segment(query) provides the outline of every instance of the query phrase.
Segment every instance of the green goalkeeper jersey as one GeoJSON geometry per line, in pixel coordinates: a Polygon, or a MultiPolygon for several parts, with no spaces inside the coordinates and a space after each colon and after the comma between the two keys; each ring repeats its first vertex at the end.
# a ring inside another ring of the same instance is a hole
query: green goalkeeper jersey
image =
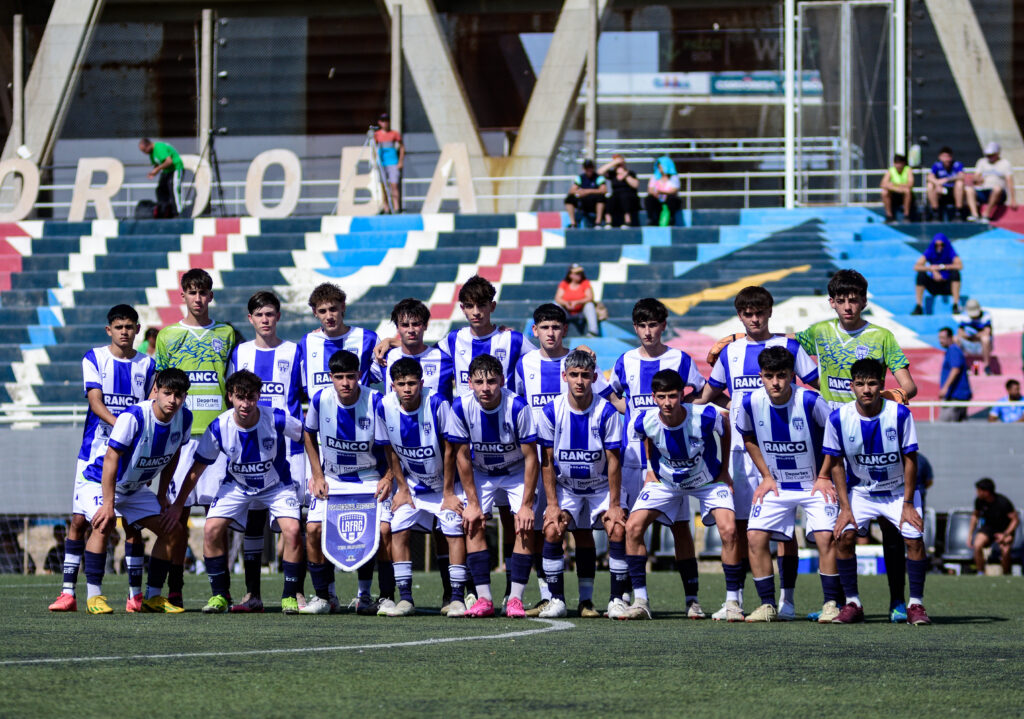
{"type": "Polygon", "coordinates": [[[908,367],[909,362],[890,331],[879,326],[869,323],[854,332],[847,332],[841,326],[837,318],[816,323],[795,336],[808,354],[817,356],[819,364],[820,390],[822,397],[834,405],[853,401],[850,369],[855,361],[868,357],[880,360],[891,372],[908,367]]]}
{"type": "Polygon", "coordinates": [[[189,326],[180,322],[162,329],[157,336],[155,354],[157,371],[172,367],[180,368],[188,375],[191,383],[186,403],[193,415],[192,435],[197,437],[202,435],[210,423],[220,414],[226,410],[225,386],[228,363],[231,352],[237,341],[234,328],[226,324],[213,322],[205,327],[189,326]]]}

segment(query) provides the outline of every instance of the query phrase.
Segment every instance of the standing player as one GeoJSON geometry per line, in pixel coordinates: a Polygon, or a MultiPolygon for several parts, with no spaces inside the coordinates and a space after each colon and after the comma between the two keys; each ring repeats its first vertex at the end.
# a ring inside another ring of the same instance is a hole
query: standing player
{"type": "Polygon", "coordinates": [[[390,365],[391,388],[377,408],[376,444],[385,447],[397,489],[392,504],[392,546],[397,586],[401,600],[386,615],[405,616],[416,613],[412,596],[412,568],[409,530],[417,526],[430,530],[436,520],[446,542],[451,593],[446,614],[451,618],[465,615],[464,588],[466,577],[466,544],[460,516],[465,496],[454,475],[454,454],[447,455],[443,434],[450,410],[449,402],[440,394],[424,387],[423,366],[413,358],[405,357],[390,365]]]}
{"type": "MultiPolygon", "coordinates": [[[[624,542],[625,514],[621,501],[621,433],[619,414],[611,404],[593,393],[596,374],[596,361],[590,353],[577,348],[564,359],[563,380],[568,386],[568,390],[543,407],[538,420],[538,436],[542,449],[541,470],[548,500],[544,513],[543,568],[552,597],[540,613],[540,617],[564,617],[566,613],[564,586],[565,560],[562,546],[565,529],[572,529],[577,540],[577,569],[580,590],[579,613],[580,617],[599,617],[592,600],[595,564],[583,565],[580,561],[583,533],[591,540],[590,555],[594,553],[592,528],[599,523],[603,524],[611,542],[624,542]]],[[[615,574],[622,572],[622,566],[613,570],[610,605],[621,598],[627,588],[616,584],[615,574]]]]}
{"type": "Polygon", "coordinates": [[[644,444],[651,468],[647,473],[646,482],[632,508],[626,524],[626,557],[634,595],[633,604],[621,615],[608,614],[621,619],[651,619],[646,586],[647,550],[644,541],[645,532],[660,514],[675,522],[691,496],[699,502],[702,519],[705,525],[717,525],[722,541],[722,564],[726,580],[728,621],[744,621],[744,616],[738,600],[743,570],[737,555],[735,516],[728,470],[730,428],[716,408],[681,403],[684,390],[683,380],[675,370],[659,370],[651,379],[651,391],[657,408],[648,410],[634,419],[634,431],[644,444]],[[721,453],[716,438],[721,437],[721,453]]]}
{"type": "Polygon", "coordinates": [[[834,531],[838,541],[837,564],[847,603],[832,622],[845,624],[865,621],[858,589],[855,531],[864,536],[872,519],[885,516],[901,533],[906,543],[908,558],[906,563],[910,589],[906,622],[913,625],[931,624],[922,602],[928,562],[924,547],[920,495],[915,493],[918,445],[913,417],[905,406],[882,397],[886,366],[872,357],[855,361],[849,371],[855,400],[832,412],[825,433],[823,448],[826,458],[821,474],[830,473],[837,491],[840,508],[834,531]]]}
{"type": "Polygon", "coordinates": [[[733,412],[737,416],[736,429],[741,433],[747,453],[761,480],[753,494],[748,528],[750,563],[762,605],[746,618],[747,623],[792,619],[777,611],[769,540],[793,542],[797,507],[805,513],[807,538],[813,536],[819,552],[819,572],[825,601],[817,622],[829,623],[838,615],[841,596],[840,584],[836,569],[833,533],[838,507],[831,478],[818,472],[822,464],[822,441],[830,410],[827,404],[816,392],[795,386],[795,358],[787,346],[775,345],[763,350],[757,357],[763,387],[745,393],[733,412]]]}
{"type": "Polygon", "coordinates": [[[113,613],[103,596],[101,584],[107,559],[108,538],[119,514],[126,524],[148,529],[158,536],[152,552],[145,599],[140,607],[142,612],[179,613],[185,611],[160,595],[167,576],[170,558],[186,540],[185,528],[176,521],[166,521],[161,517],[162,497],[173,473],[183,445],[189,436],[192,414],[183,407],[189,388],[188,378],[182,371],[171,368],[162,372],[156,378],[152,399],[129,407],[119,415],[111,431],[105,456],[98,458],[85,469],[84,475],[87,482],[78,498],[94,528],[85,551],[85,570],[89,587],[88,612],[94,614],[113,613]],[[148,487],[158,475],[160,492],[155,495],[148,487]]]}
{"type": "Polygon", "coordinates": [[[430,309],[418,299],[406,298],[396,304],[391,315],[391,320],[398,332],[399,345],[390,349],[385,357],[383,366],[375,361],[371,366],[371,375],[375,383],[384,383],[386,393],[394,390],[392,382],[387,381],[386,371],[401,358],[410,358],[416,360],[423,368],[423,388],[439,394],[450,402],[453,395],[453,376],[454,372],[451,357],[443,352],[438,345],[428,346],[423,339],[430,320],[430,309]]]}
{"type": "MultiPolygon", "coordinates": [[[[917,394],[917,388],[909,369],[909,363],[891,332],[862,318],[862,314],[867,304],[868,281],[855,270],[838,270],[828,284],[829,303],[838,315],[836,319],[819,322],[795,336],[810,355],[817,356],[820,367],[820,392],[834,410],[854,400],[854,395],[850,386],[850,371],[854,362],[863,358],[876,358],[891,372],[899,385],[899,389],[885,390],[884,396],[905,404],[917,394]]],[[[890,595],[890,619],[895,622],[905,621],[907,615],[904,601],[905,565],[904,543],[899,530],[882,517],[879,522],[883,537],[883,549],[890,595]]]]}
{"type": "MultiPolygon", "coordinates": [[[[687,353],[667,346],[661,339],[667,327],[668,308],[657,299],[646,298],[638,301],[631,312],[634,328],[641,346],[623,354],[616,362],[611,378],[611,386],[624,400],[622,492],[625,506],[630,507],[635,503],[643,485],[647,461],[642,441],[635,429],[636,419],[646,410],[655,406],[651,382],[657,372],[670,369],[678,373],[684,385],[692,390],[683,399],[699,396],[706,382],[687,353]]],[[[680,500],[678,517],[658,520],[670,525],[674,536],[676,566],[684,583],[689,617],[697,620],[705,616],[697,600],[699,583],[696,557],[689,523],[690,513],[688,499],[680,500]]],[[[625,554],[617,556],[620,547],[609,545],[610,557],[625,562],[625,554]]],[[[627,576],[619,576],[621,582],[629,581],[627,576]]]]}
{"type": "Polygon", "coordinates": [[[201,440],[184,486],[178,498],[168,511],[168,522],[175,520],[184,508],[184,496],[195,486],[206,468],[222,453],[227,457],[227,480],[221,485],[209,508],[204,529],[204,559],[212,591],[203,613],[222,613],[227,611],[230,582],[226,541],[228,528],[243,531],[250,508],[269,510],[272,528],[282,533],[284,586],[282,597],[282,613],[297,614],[298,565],[302,560],[300,506],[292,480],[287,438],[297,443],[302,437],[302,422],[282,409],[260,408],[262,379],[244,368],[232,374],[226,382],[228,398],[234,408],[223,413],[208,427],[201,440]]]}
{"type": "Polygon", "coordinates": [[[462,515],[467,532],[467,563],[479,597],[465,615],[473,617],[494,616],[494,608],[490,590],[490,562],[484,529],[485,517],[490,514],[497,494],[505,495],[515,516],[515,544],[510,558],[511,594],[506,607],[506,616],[513,618],[526,617],[522,598],[532,562],[533,507],[538,476],[537,438],[531,413],[524,400],[506,388],[500,361],[489,355],[479,355],[469,364],[468,374],[473,393],[456,396],[446,429],[446,438],[456,456],[456,467],[467,499],[462,515]]]}
{"type": "MultiPolygon", "coordinates": [[[[392,480],[383,451],[374,446],[380,393],[359,383],[361,364],[358,356],[346,350],[338,350],[329,359],[331,386],[318,391],[310,402],[305,421],[305,447],[312,468],[309,487],[311,498],[307,522],[307,556],[309,572],[316,595],[300,612],[307,614],[325,614],[338,609],[333,592],[334,565],[325,560],[321,545],[322,524],[325,520],[329,494],[372,492],[379,501],[390,501],[392,480]]],[[[374,562],[368,561],[358,569],[358,614],[375,614],[378,609],[370,597],[374,562]]]]}
{"type": "MultiPolygon", "coordinates": [[[[49,607],[50,611],[77,611],[75,587],[85,545],[85,531],[88,524],[86,507],[79,505],[78,496],[87,496],[83,472],[90,465],[103,459],[107,450],[107,440],[117,417],[127,408],[144,400],[151,393],[154,377],[154,362],[149,356],[134,349],[134,340],[140,328],[137,312],[130,305],[116,305],[108,311],[106,331],[111,340],[111,345],[92,349],[85,354],[82,361],[84,387],[89,406],[82,443],[77,462],[72,514],[64,551],[62,592],[49,607]]],[[[144,545],[137,530],[123,522],[126,535],[125,554],[129,577],[129,593],[126,605],[126,612],[141,611],[141,583],[144,545]]]]}
{"type": "MultiPolygon", "coordinates": [[[[295,343],[280,339],[277,334],[277,326],[281,317],[280,300],[272,291],[259,291],[248,300],[248,319],[257,334],[255,339],[238,345],[231,354],[228,371],[229,376],[240,370],[249,370],[262,380],[258,405],[271,409],[280,409],[301,422],[301,356],[295,343]]],[[[262,604],[260,588],[265,529],[270,511],[264,508],[250,509],[245,525],[243,544],[243,562],[247,592],[241,602],[231,607],[231,612],[262,612],[262,604]]],[[[300,432],[299,440],[286,440],[291,471],[289,484],[295,489],[300,507],[305,495],[305,465],[304,450],[300,432]]],[[[301,557],[294,563],[297,573],[298,593],[301,594],[305,576],[305,563],[301,557]]]]}
{"type": "MultiPolygon", "coordinates": [[[[177,323],[161,330],[156,340],[156,370],[160,371],[172,367],[184,370],[191,381],[186,405],[193,415],[192,437],[185,446],[169,491],[168,502],[174,502],[191,466],[199,440],[211,422],[224,411],[226,370],[231,352],[237,342],[237,334],[232,326],[210,320],[209,307],[214,297],[212,277],[202,269],[191,269],[183,274],[180,281],[181,295],[186,307],[186,317],[177,323]]],[[[224,478],[225,460],[220,459],[203,474],[203,480],[185,500],[185,506],[196,504],[208,506],[224,478]]],[[[182,543],[173,557],[168,579],[168,600],[181,606],[186,543],[182,543]]],[[[184,511],[180,521],[187,523],[188,513],[184,511]]]]}
{"type": "MultiPolygon", "coordinates": [[[[745,329],[745,334],[733,337],[716,358],[709,356],[712,372],[697,404],[713,402],[727,391],[731,402],[732,441],[730,466],[733,480],[739,555],[744,564],[744,573],[748,568],[747,527],[754,493],[762,476],[744,447],[745,437],[737,431],[738,409],[749,394],[762,386],[758,357],[765,348],[780,346],[793,355],[796,375],[816,389],[819,369],[796,340],[772,333],[769,328],[774,299],[765,287],[749,286],[739,292],[734,301],[737,314],[745,329]]],[[[788,620],[795,618],[794,593],[798,570],[798,546],[794,537],[780,545],[778,561],[782,592],[779,619],[788,620]]],[[[724,607],[711,616],[717,619],[724,618],[724,607]]]]}

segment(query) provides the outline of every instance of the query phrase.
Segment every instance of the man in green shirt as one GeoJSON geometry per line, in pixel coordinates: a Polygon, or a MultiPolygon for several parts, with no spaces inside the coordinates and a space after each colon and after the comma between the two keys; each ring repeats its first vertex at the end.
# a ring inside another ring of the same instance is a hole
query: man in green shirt
{"type": "Polygon", "coordinates": [[[147,175],[150,180],[160,175],[156,191],[157,203],[157,217],[166,218],[176,217],[180,211],[180,196],[182,175],[184,169],[182,160],[178,152],[168,143],[143,138],[139,142],[139,150],[149,156],[153,168],[147,175]]]}
{"type": "Polygon", "coordinates": [[[881,197],[886,215],[886,223],[891,223],[895,221],[894,217],[897,207],[901,207],[903,214],[904,222],[910,222],[912,209],[914,180],[913,172],[908,164],[906,156],[897,153],[893,159],[893,165],[889,167],[881,181],[881,197]]]}

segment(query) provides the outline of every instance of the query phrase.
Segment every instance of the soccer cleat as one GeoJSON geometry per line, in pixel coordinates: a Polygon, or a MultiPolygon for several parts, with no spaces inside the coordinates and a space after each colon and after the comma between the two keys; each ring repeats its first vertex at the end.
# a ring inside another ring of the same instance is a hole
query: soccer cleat
{"type": "Polygon", "coordinates": [[[318,596],[313,596],[306,602],[305,606],[298,610],[300,614],[320,615],[332,613],[332,606],[331,602],[318,596]]]}
{"type": "MultiPolygon", "coordinates": [[[[466,612],[464,616],[476,618],[491,617],[495,615],[494,607],[492,599],[478,598],[466,612]]],[[[451,615],[451,609],[448,614],[451,615]]]]}
{"type": "Polygon", "coordinates": [[[143,600],[141,610],[144,613],[155,613],[176,614],[185,612],[184,608],[171,603],[166,597],[159,595],[143,600]]]}
{"type": "Polygon", "coordinates": [[[508,600],[504,610],[504,615],[509,618],[525,618],[527,614],[521,600],[516,597],[510,597],[508,600]]]}
{"type": "Polygon", "coordinates": [[[824,624],[830,623],[839,616],[840,611],[837,604],[833,599],[824,604],[820,612],[814,613],[812,614],[816,614],[815,621],[824,624]]]}
{"type": "Polygon", "coordinates": [[[737,622],[743,622],[745,618],[743,611],[737,600],[727,600],[718,611],[712,615],[712,619],[716,621],[737,622]]]}
{"type": "Polygon", "coordinates": [[[577,611],[579,617],[584,618],[600,618],[601,616],[600,612],[595,609],[592,600],[581,600],[579,604],[577,611]]]}
{"type": "Polygon", "coordinates": [[[634,599],[633,604],[629,606],[619,619],[624,620],[647,620],[652,619],[648,599],[634,599]]]}
{"type": "Polygon", "coordinates": [[[103,595],[98,595],[87,599],[87,610],[89,614],[112,614],[114,610],[109,605],[107,602],[107,598],[103,595]]]}
{"type": "Polygon", "coordinates": [[[49,611],[56,612],[73,612],[77,611],[77,605],[76,596],[62,592],[54,602],[49,605],[49,611]]]}
{"type": "Polygon", "coordinates": [[[843,624],[851,624],[864,622],[864,617],[863,606],[850,602],[841,609],[835,619],[832,620],[832,623],[843,624]]]}
{"type": "Polygon", "coordinates": [[[902,623],[908,621],[908,610],[904,602],[899,602],[898,604],[890,609],[890,623],[902,623]]]}
{"type": "Polygon", "coordinates": [[[778,621],[791,621],[796,619],[796,615],[794,606],[792,603],[784,602],[778,610],[778,621]]]}
{"type": "MultiPolygon", "coordinates": [[[[402,599],[390,609],[385,616],[395,617],[413,616],[416,612],[415,606],[412,602],[402,599]]],[[[377,616],[381,616],[380,611],[377,616]]]]}
{"type": "Polygon", "coordinates": [[[180,608],[184,608],[183,598],[181,592],[174,592],[168,594],[166,598],[172,604],[180,608]]]}
{"type": "Polygon", "coordinates": [[[744,619],[747,623],[770,622],[775,622],[779,620],[779,616],[777,608],[771,604],[762,604],[744,619]]]}
{"type": "Polygon", "coordinates": [[[300,613],[300,607],[296,597],[283,597],[281,603],[281,612],[284,614],[288,614],[292,615],[300,613]]]}
{"type": "Polygon", "coordinates": [[[467,592],[464,597],[464,605],[468,608],[472,607],[478,599],[477,595],[472,592],[467,592]]]}
{"type": "Polygon", "coordinates": [[[392,599],[382,598],[377,601],[377,607],[376,616],[391,616],[391,612],[395,609],[397,605],[392,599]]]}
{"type": "Polygon", "coordinates": [[[505,595],[500,606],[498,613],[503,616],[506,615],[506,611],[509,600],[509,596],[505,595]]]}
{"type": "Polygon", "coordinates": [[[138,593],[127,598],[125,609],[126,613],[138,613],[142,611],[143,593],[138,593]]]}
{"type": "Polygon", "coordinates": [[[701,606],[697,600],[692,600],[687,605],[687,618],[694,620],[706,619],[706,615],[701,606]]]}
{"type": "Polygon", "coordinates": [[[552,598],[538,616],[541,618],[562,618],[567,616],[567,609],[564,601],[557,598],[552,598]]]}
{"type": "Polygon", "coordinates": [[[379,606],[379,602],[375,601],[368,595],[360,595],[358,599],[356,607],[356,614],[363,616],[373,616],[377,614],[377,610],[379,606]]]}
{"type": "Polygon", "coordinates": [[[246,595],[248,597],[241,602],[230,607],[230,613],[263,613],[264,607],[261,598],[246,595]]]}
{"type": "Polygon", "coordinates": [[[907,608],[907,623],[913,625],[930,625],[931,621],[927,614],[923,605],[914,603],[907,608]]]}
{"type": "Polygon", "coordinates": [[[306,597],[302,592],[298,592],[295,597],[299,610],[306,605],[306,597]]]}
{"type": "Polygon", "coordinates": [[[213,595],[202,609],[202,613],[209,614],[217,614],[227,612],[229,608],[229,600],[223,595],[213,595]]]}
{"type": "Polygon", "coordinates": [[[340,600],[338,599],[336,595],[331,595],[328,601],[329,605],[329,613],[334,614],[340,614],[349,611],[353,611],[357,603],[357,599],[353,599],[353,603],[349,604],[347,608],[342,607],[340,600]]]}
{"type": "Polygon", "coordinates": [[[450,618],[460,618],[466,616],[467,612],[466,606],[463,602],[456,600],[449,603],[447,613],[444,615],[450,618]]]}
{"type": "Polygon", "coordinates": [[[617,597],[609,601],[609,602],[605,616],[610,619],[620,619],[629,608],[629,604],[621,598],[617,597]]]}
{"type": "Polygon", "coordinates": [[[526,616],[529,617],[534,618],[542,615],[542,613],[547,606],[550,600],[546,599],[542,599],[535,603],[530,609],[526,610],[526,616]]]}
{"type": "Polygon", "coordinates": [[[451,605],[451,601],[449,600],[444,603],[440,609],[440,614],[443,616],[447,616],[449,610],[451,605]]]}

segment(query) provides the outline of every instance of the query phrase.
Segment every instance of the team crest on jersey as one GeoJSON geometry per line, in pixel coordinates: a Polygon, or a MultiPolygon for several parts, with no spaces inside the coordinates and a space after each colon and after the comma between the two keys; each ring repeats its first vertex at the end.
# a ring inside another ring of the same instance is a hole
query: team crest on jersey
{"type": "Polygon", "coordinates": [[[311,352],[311,356],[312,358],[316,358],[318,356],[318,352],[314,350],[314,351],[311,352]]]}
{"type": "Polygon", "coordinates": [[[273,448],[275,442],[275,438],[271,437],[265,437],[262,441],[263,448],[266,450],[269,450],[273,448]]]}
{"type": "Polygon", "coordinates": [[[431,377],[436,374],[437,370],[436,364],[432,362],[428,363],[423,363],[422,367],[425,375],[431,377]]]}
{"type": "Polygon", "coordinates": [[[857,359],[863,359],[869,356],[870,350],[869,348],[863,345],[858,345],[855,351],[855,355],[857,359]]]}
{"type": "Polygon", "coordinates": [[[507,353],[505,349],[496,349],[494,353],[495,358],[500,362],[504,363],[505,359],[506,359],[507,353]]]}
{"type": "Polygon", "coordinates": [[[503,422],[503,427],[504,431],[508,434],[512,434],[512,429],[511,425],[507,422],[505,422],[504,424],[503,422]]]}
{"type": "Polygon", "coordinates": [[[278,360],[277,365],[278,371],[281,373],[287,373],[290,368],[290,361],[285,359],[286,360],[278,360]]]}
{"type": "Polygon", "coordinates": [[[133,377],[134,384],[139,387],[143,386],[146,377],[142,374],[135,374],[133,377]]]}
{"type": "Polygon", "coordinates": [[[367,430],[370,426],[370,417],[360,417],[358,422],[360,429],[367,430]]]}
{"type": "Polygon", "coordinates": [[[897,432],[895,428],[886,428],[886,436],[887,440],[892,441],[896,441],[897,437],[897,432]]]}
{"type": "Polygon", "coordinates": [[[422,426],[423,426],[423,428],[424,432],[428,433],[432,431],[432,424],[429,422],[424,422],[422,426]]]}
{"type": "Polygon", "coordinates": [[[592,424],[591,428],[591,432],[594,438],[600,438],[600,430],[598,426],[592,424]]]}
{"type": "Polygon", "coordinates": [[[169,440],[172,445],[178,443],[181,437],[181,431],[174,431],[170,436],[169,440]]]}
{"type": "Polygon", "coordinates": [[[214,351],[219,354],[223,350],[224,346],[223,341],[218,338],[213,338],[211,341],[211,345],[214,351]]]}
{"type": "Polygon", "coordinates": [[[700,446],[702,442],[700,438],[693,436],[689,437],[689,444],[694,447],[700,446]]]}
{"type": "Polygon", "coordinates": [[[241,369],[244,370],[248,370],[249,368],[249,364],[246,360],[246,362],[243,362],[241,369]]]}
{"type": "Polygon", "coordinates": [[[798,431],[803,431],[805,426],[805,422],[804,422],[803,418],[795,418],[793,421],[794,428],[798,431]]]}

